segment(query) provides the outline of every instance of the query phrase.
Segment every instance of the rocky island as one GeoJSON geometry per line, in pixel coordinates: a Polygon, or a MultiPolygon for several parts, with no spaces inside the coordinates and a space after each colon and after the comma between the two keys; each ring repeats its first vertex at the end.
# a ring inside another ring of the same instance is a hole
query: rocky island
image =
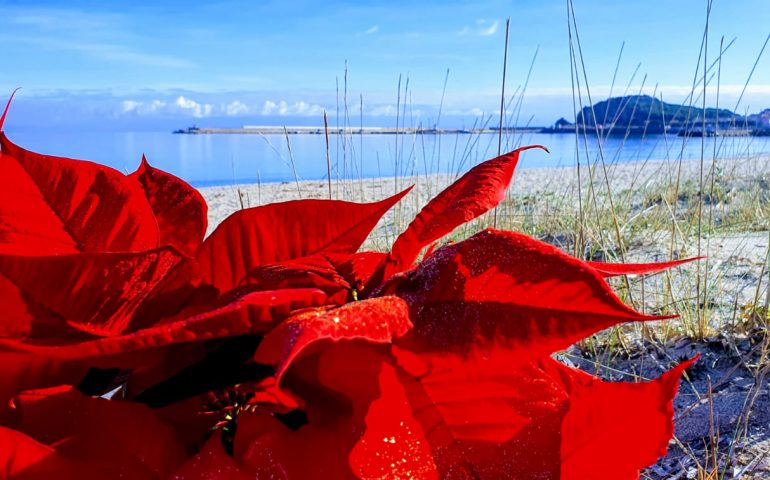
{"type": "MultiPolygon", "coordinates": [[[[637,135],[665,133],[692,136],[725,136],[764,135],[770,134],[770,108],[756,114],[744,116],[726,109],[707,108],[705,109],[690,105],[667,103],[657,98],[646,95],[630,95],[632,96],[613,97],[590,106],[583,107],[578,114],[576,119],[578,130],[605,135],[637,135]]],[[[575,124],[561,118],[551,127],[543,129],[541,133],[574,133],[576,129],[575,124]]]]}

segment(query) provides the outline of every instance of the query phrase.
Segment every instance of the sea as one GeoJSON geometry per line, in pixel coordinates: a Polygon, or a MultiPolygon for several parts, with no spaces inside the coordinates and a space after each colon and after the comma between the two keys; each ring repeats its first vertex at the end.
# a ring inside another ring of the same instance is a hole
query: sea
{"type": "MultiPolygon", "coordinates": [[[[27,149],[40,153],[94,161],[128,173],[136,170],[143,154],[152,165],[175,174],[197,187],[242,183],[292,182],[296,180],[326,180],[329,169],[333,179],[349,179],[421,175],[439,173],[459,174],[486,159],[497,157],[499,138],[498,133],[418,134],[368,134],[330,135],[328,146],[323,135],[303,134],[287,135],[231,134],[174,134],[167,132],[14,131],[8,128],[7,134],[11,141],[27,149]]],[[[770,154],[770,137],[730,137],[686,138],[667,135],[647,135],[643,137],[608,137],[600,141],[594,136],[576,138],[574,134],[513,133],[503,135],[501,146],[503,153],[520,145],[538,144],[548,147],[550,154],[535,149],[522,154],[518,168],[537,168],[575,165],[577,160],[584,164],[603,160],[607,163],[658,160],[689,160],[736,157],[770,154]]]]}

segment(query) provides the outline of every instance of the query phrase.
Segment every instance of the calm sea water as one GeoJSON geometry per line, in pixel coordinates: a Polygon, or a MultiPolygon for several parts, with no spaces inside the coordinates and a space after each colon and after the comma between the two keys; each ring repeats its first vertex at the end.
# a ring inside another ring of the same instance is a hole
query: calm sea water
{"type": "MultiPolygon", "coordinates": [[[[108,165],[125,172],[134,171],[144,153],[153,165],[178,175],[194,185],[202,186],[261,181],[265,182],[294,181],[294,170],[300,180],[325,179],[327,174],[326,147],[323,135],[291,135],[288,141],[283,135],[176,135],[166,132],[109,133],[77,132],[15,132],[11,130],[7,133],[13,142],[36,152],[89,160],[108,165]]],[[[329,148],[333,178],[354,178],[464,171],[481,161],[496,156],[498,134],[460,135],[369,135],[331,136],[329,148]]],[[[652,159],[701,158],[701,138],[690,138],[683,144],[683,138],[651,135],[644,138],[607,138],[602,148],[606,162],[624,162],[652,159]]],[[[575,135],[524,134],[504,138],[504,148],[513,149],[516,145],[539,144],[547,146],[551,152],[530,151],[522,156],[519,168],[530,168],[575,165],[575,135]]],[[[748,154],[770,153],[770,138],[705,138],[706,159],[711,159],[715,141],[719,157],[744,156],[748,154]]],[[[600,152],[595,138],[589,138],[588,156],[594,161],[600,152]]],[[[585,159],[585,146],[580,142],[580,161],[585,159]]]]}

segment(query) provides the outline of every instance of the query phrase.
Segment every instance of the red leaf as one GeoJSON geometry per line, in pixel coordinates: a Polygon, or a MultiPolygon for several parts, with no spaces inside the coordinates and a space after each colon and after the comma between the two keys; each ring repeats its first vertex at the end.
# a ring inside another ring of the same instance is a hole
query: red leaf
{"type": "Polygon", "coordinates": [[[318,478],[431,478],[432,464],[427,444],[404,442],[411,426],[419,430],[419,425],[397,414],[408,408],[402,390],[382,388],[381,381],[396,386],[394,369],[382,361],[387,357],[382,349],[375,349],[365,342],[324,342],[334,347],[321,350],[318,355],[304,356],[295,366],[286,382],[289,387],[305,394],[311,402],[306,410],[309,422],[294,432],[269,415],[244,415],[239,419],[233,455],[254,478],[278,478],[295,479],[318,478]],[[389,438],[399,435],[399,443],[390,445],[389,438]],[[302,452],[303,462],[296,461],[297,452],[302,452]],[[376,402],[374,412],[369,406],[376,402]]]}
{"type": "Polygon", "coordinates": [[[381,297],[348,304],[340,308],[328,310],[311,310],[300,313],[286,320],[265,336],[255,355],[255,361],[276,366],[276,377],[280,378],[295,358],[304,350],[316,342],[323,340],[333,341],[359,339],[374,343],[389,343],[407,332],[411,327],[407,303],[396,297],[381,297]]]}
{"type": "Polygon", "coordinates": [[[0,338],[37,337],[41,335],[54,335],[58,334],[64,336],[66,331],[72,329],[65,324],[61,318],[46,308],[32,301],[9,280],[0,273],[0,301],[3,306],[3,314],[0,318],[0,338]]]}
{"type": "Polygon", "coordinates": [[[329,297],[329,303],[342,304],[349,300],[350,285],[340,274],[335,266],[323,255],[314,255],[307,257],[288,260],[278,263],[262,265],[254,269],[245,276],[242,283],[260,290],[273,290],[291,288],[316,288],[324,291],[329,297]]]}
{"type": "Polygon", "coordinates": [[[5,108],[1,116],[0,117],[0,132],[2,132],[3,127],[4,123],[12,102],[15,95],[20,89],[20,87],[14,90],[11,94],[9,98],[5,108]]]}
{"type": "MultiPolygon", "coordinates": [[[[322,305],[327,298],[322,291],[311,289],[292,290],[251,293],[213,310],[190,316],[181,316],[167,323],[126,335],[83,341],[52,339],[45,343],[28,343],[18,340],[0,339],[0,421],[4,414],[8,399],[22,390],[66,383],[78,384],[90,367],[139,370],[159,382],[178,371],[180,361],[169,362],[166,355],[169,346],[234,336],[263,333],[295,309],[322,305]]],[[[195,362],[196,357],[187,357],[190,363],[195,362]]]]}
{"type": "Polygon", "coordinates": [[[317,288],[326,292],[329,297],[329,303],[341,305],[349,301],[363,297],[365,288],[378,268],[383,264],[386,254],[378,252],[361,252],[353,254],[317,254],[312,256],[288,260],[278,263],[262,265],[254,269],[245,276],[242,283],[254,288],[271,290],[287,288],[317,288]]]}
{"type": "Polygon", "coordinates": [[[668,444],[674,433],[673,417],[674,411],[672,403],[678,389],[682,373],[695,361],[697,357],[680,364],[653,381],[636,383],[614,382],[604,382],[581,371],[556,364],[570,379],[570,405],[562,423],[561,478],[565,480],[581,480],[587,478],[599,480],[635,480],[639,478],[639,470],[650,465],[666,454],[668,444]]]}
{"type": "Polygon", "coordinates": [[[434,450],[427,440],[427,429],[416,418],[414,406],[410,404],[407,387],[402,383],[404,379],[403,373],[388,363],[383,363],[378,376],[379,396],[370,403],[366,412],[365,429],[349,454],[348,459],[351,468],[358,478],[417,478],[422,480],[441,479],[433,454],[434,450]]]}
{"type": "Polygon", "coordinates": [[[4,316],[1,321],[3,325],[16,323],[26,321],[23,312],[30,309],[48,310],[56,314],[74,328],[91,334],[109,336],[118,335],[130,328],[134,313],[145,302],[160,290],[164,281],[180,263],[182,257],[172,248],[164,247],[159,249],[137,253],[80,253],[67,255],[41,256],[0,255],[0,301],[23,313],[21,317],[4,316]],[[19,301],[25,301],[27,305],[19,306],[19,301]]]}
{"type": "Polygon", "coordinates": [[[382,266],[387,258],[387,254],[379,252],[359,252],[352,255],[327,254],[326,256],[335,267],[340,274],[357,293],[359,299],[369,296],[376,285],[372,285],[375,276],[377,272],[382,266]]]}
{"type": "Polygon", "coordinates": [[[504,199],[506,190],[510,182],[521,152],[533,148],[540,148],[547,151],[544,146],[534,145],[520,148],[501,156],[484,162],[473,168],[434,198],[423,208],[404,232],[396,240],[392,248],[385,274],[385,280],[391,275],[409,268],[416,258],[422,248],[449,233],[457,227],[477,217],[498,205],[504,199]]]}
{"type": "Polygon", "coordinates": [[[243,418],[236,439],[236,455],[251,472],[258,473],[257,478],[270,478],[270,474],[278,474],[277,478],[295,479],[316,478],[414,478],[426,480],[439,478],[431,454],[430,446],[425,440],[421,425],[413,420],[403,387],[399,383],[395,369],[386,363],[375,362],[376,356],[370,352],[360,355],[361,347],[345,345],[323,358],[319,367],[333,374],[337,374],[344,384],[336,383],[334,393],[345,396],[339,410],[329,409],[319,413],[297,432],[293,432],[269,416],[248,415],[243,418]],[[304,452],[302,462],[295,461],[296,452],[304,452]],[[343,382],[346,377],[358,382],[343,382]],[[357,362],[350,362],[351,354],[357,362]]]}
{"type": "Polygon", "coordinates": [[[705,257],[695,257],[681,260],[655,263],[618,263],[596,262],[591,261],[585,262],[605,277],[611,277],[623,275],[639,275],[658,272],[680,265],[690,262],[698,260],[705,257]]]}
{"type": "Polygon", "coordinates": [[[0,346],[0,425],[8,425],[8,416],[10,412],[10,400],[15,396],[25,390],[47,387],[51,385],[70,384],[78,384],[88,371],[88,366],[78,365],[71,362],[62,362],[47,356],[24,352],[7,352],[5,347],[0,346]]]}
{"type": "MultiPolygon", "coordinates": [[[[252,480],[256,477],[251,474],[247,474],[236,460],[225,452],[222,445],[221,433],[217,433],[208,440],[200,452],[180,467],[174,474],[170,476],[170,480],[252,480]]],[[[274,476],[274,480],[281,480],[281,476],[274,476]]]]}
{"type": "Polygon", "coordinates": [[[0,478],[4,479],[33,480],[44,480],[54,478],[77,478],[86,480],[104,478],[105,472],[97,472],[82,464],[62,457],[53,448],[38,442],[23,433],[4,427],[0,425],[0,478]]]}
{"type": "Polygon", "coordinates": [[[168,345],[241,335],[263,333],[294,310],[323,304],[327,298],[324,293],[315,289],[293,289],[277,291],[263,291],[247,294],[227,304],[214,309],[193,315],[181,315],[156,326],[125,335],[77,342],[54,346],[30,344],[12,340],[0,340],[0,351],[27,353],[63,360],[75,360],[104,368],[116,367],[129,368],[142,363],[142,351],[168,345]],[[140,355],[131,355],[134,351],[140,355]]]}
{"type": "Polygon", "coordinates": [[[359,478],[386,478],[390,476],[428,478],[530,479],[535,478],[629,478],[661,456],[672,433],[672,402],[683,366],[652,382],[638,384],[602,382],[580,371],[569,369],[548,358],[541,362],[519,363],[516,350],[498,343],[461,354],[444,352],[417,352],[394,346],[391,355],[369,342],[320,342],[311,354],[298,356],[281,382],[305,399],[308,423],[294,433],[268,416],[242,419],[254,423],[236,437],[236,456],[244,464],[265,474],[284,471],[284,478],[308,478],[309,468],[317,468],[331,478],[348,478],[348,469],[359,478]],[[312,452],[305,462],[292,461],[298,450],[312,452]]]}
{"type": "Polygon", "coordinates": [[[429,444],[441,478],[525,479],[538,478],[556,478],[559,466],[560,426],[568,400],[559,380],[550,375],[537,363],[521,363],[516,350],[499,345],[489,345],[464,354],[433,352],[415,353],[405,349],[393,348],[401,371],[399,379],[404,386],[414,418],[426,433],[425,442],[429,444]]]}
{"type": "MultiPolygon", "coordinates": [[[[425,441],[431,445],[434,460],[443,478],[521,479],[542,478],[629,480],[638,478],[639,470],[653,463],[664,453],[673,433],[673,401],[682,371],[689,363],[681,365],[654,381],[640,383],[604,382],[583,372],[568,368],[549,358],[540,363],[511,368],[509,359],[516,351],[496,347],[465,356],[437,353],[410,355],[396,349],[396,357],[406,372],[398,377],[405,387],[413,415],[426,433],[425,441]]],[[[396,437],[397,444],[405,439],[396,437]]]]}
{"type": "MultiPolygon", "coordinates": [[[[123,476],[129,478],[164,478],[184,460],[185,452],[174,430],[162,421],[147,406],[84,396],[71,387],[57,387],[48,389],[26,392],[14,399],[17,414],[16,429],[43,444],[53,447],[58,457],[87,465],[95,471],[111,472],[110,477],[123,476]]],[[[34,470],[34,464],[27,467],[34,470]]]]}
{"type": "Polygon", "coordinates": [[[349,419],[324,425],[305,425],[296,432],[292,431],[272,416],[247,414],[241,417],[236,435],[234,456],[242,474],[252,479],[273,478],[284,480],[303,479],[337,479],[352,480],[356,478],[352,473],[346,457],[354,440],[355,432],[349,419]],[[301,451],[301,461],[297,460],[301,451]]]}
{"type": "Polygon", "coordinates": [[[0,252],[21,254],[55,254],[96,251],[137,251],[155,248],[159,244],[158,228],[152,211],[140,186],[119,172],[108,167],[89,162],[37,154],[23,149],[10,142],[4,133],[0,133],[0,166],[4,174],[0,177],[0,252]]]}
{"type": "Polygon", "coordinates": [[[558,471],[559,427],[567,399],[560,383],[531,365],[513,367],[517,352],[503,347],[464,355],[448,353],[417,353],[394,347],[395,363],[369,340],[349,342],[359,337],[348,334],[341,320],[338,331],[327,319],[343,309],[336,309],[316,318],[312,313],[296,317],[294,328],[281,327],[265,337],[256,358],[280,355],[277,372],[284,384],[304,398],[310,423],[294,433],[282,426],[261,428],[262,438],[249,449],[261,452],[260,458],[275,462],[288,473],[287,478],[304,478],[307,461],[296,467],[289,462],[293,452],[309,449],[311,445],[324,445],[319,452],[324,471],[337,472],[349,468],[361,478],[386,478],[388,473],[423,478],[533,478],[558,471]],[[317,333],[325,327],[336,329],[331,335],[317,333]],[[335,452],[349,452],[347,457],[327,452],[326,447],[335,452]],[[283,351],[275,346],[285,345],[283,351]]]}
{"type": "Polygon", "coordinates": [[[423,348],[453,351],[464,351],[483,340],[502,340],[515,349],[521,362],[544,356],[567,347],[576,341],[605,328],[622,322],[656,320],[671,317],[643,315],[623,304],[598,273],[581,260],[571,257],[555,247],[518,233],[486,230],[464,241],[439,249],[405,279],[385,287],[386,292],[394,292],[411,303],[414,328],[409,337],[423,348]]]}
{"type": "Polygon", "coordinates": [[[409,189],[380,202],[363,204],[332,200],[302,200],[272,204],[239,211],[227,218],[204,242],[199,255],[201,270],[204,279],[222,291],[227,291],[239,285],[247,273],[261,265],[323,253],[355,253],[383,214],[407,193],[409,189]]]}
{"type": "Polygon", "coordinates": [[[166,172],[151,167],[143,155],[140,167],[129,177],[139,182],[154,213],[158,225],[161,245],[170,245],[176,247],[181,252],[189,256],[194,256],[202,243],[207,229],[207,206],[204,199],[198,191],[179,178],[166,172]]]}
{"type": "Polygon", "coordinates": [[[302,408],[303,406],[298,398],[278,386],[278,380],[274,377],[268,377],[258,382],[242,384],[239,386],[252,389],[253,396],[244,403],[249,407],[251,411],[274,413],[287,413],[302,408]]]}

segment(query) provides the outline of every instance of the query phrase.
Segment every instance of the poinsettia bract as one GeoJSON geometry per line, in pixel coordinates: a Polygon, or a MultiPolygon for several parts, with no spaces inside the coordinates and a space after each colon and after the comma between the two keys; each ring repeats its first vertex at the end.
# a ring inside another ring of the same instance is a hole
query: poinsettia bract
{"type": "Polygon", "coordinates": [[[640,470],[664,454],[673,432],[672,402],[688,360],[654,380],[636,383],[606,382],[556,361],[551,355],[590,335],[614,325],[671,318],[641,314],[621,302],[604,277],[655,272],[687,261],[626,265],[583,261],[521,233],[488,229],[459,242],[433,248],[442,237],[501,203],[525,147],[478,165],[428,203],[387,252],[358,251],[381,217],[410,190],[371,204],[331,200],[297,200],[245,209],[230,216],[206,239],[207,207],[199,192],[175,176],[152,167],[145,158],[130,176],[94,163],[34,153],[12,143],[1,130],[8,108],[0,118],[0,407],[0,479],[74,478],[205,479],[263,478],[566,479],[637,479],[640,470]],[[417,263],[423,248],[432,249],[417,263]]]}

